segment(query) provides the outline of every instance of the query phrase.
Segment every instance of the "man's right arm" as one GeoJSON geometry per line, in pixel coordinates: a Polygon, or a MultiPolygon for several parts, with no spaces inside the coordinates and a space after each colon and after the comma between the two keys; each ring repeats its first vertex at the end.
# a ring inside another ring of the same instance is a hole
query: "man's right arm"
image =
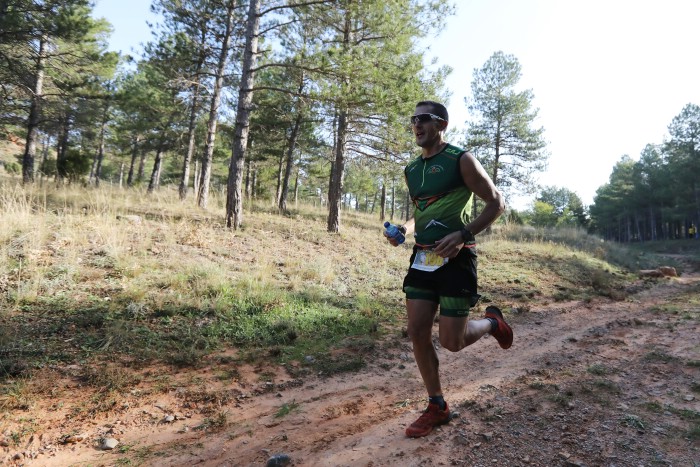
{"type": "MultiPolygon", "coordinates": [[[[408,220],[406,222],[398,227],[402,228],[402,232],[404,235],[406,237],[414,232],[415,228],[415,222],[414,218],[412,218],[408,220]]],[[[389,237],[384,230],[384,235],[392,246],[398,246],[398,242],[392,237],[389,237]]]]}
{"type": "Polygon", "coordinates": [[[410,219],[406,221],[407,222],[401,225],[405,228],[405,230],[404,235],[408,235],[414,233],[415,229],[415,220],[414,218],[410,218],[410,219]]]}

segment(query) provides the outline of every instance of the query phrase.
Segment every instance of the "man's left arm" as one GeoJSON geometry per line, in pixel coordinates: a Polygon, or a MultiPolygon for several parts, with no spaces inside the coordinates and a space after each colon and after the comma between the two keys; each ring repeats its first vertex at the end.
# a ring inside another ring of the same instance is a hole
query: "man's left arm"
{"type": "MultiPolygon", "coordinates": [[[[502,196],[478,160],[470,153],[465,153],[460,158],[459,165],[462,178],[466,186],[478,197],[485,202],[485,207],[465,228],[473,235],[480,233],[490,226],[505,211],[505,205],[502,196]]],[[[436,242],[435,254],[445,257],[454,257],[458,254],[464,243],[464,238],[461,230],[447,235],[436,242]]]]}

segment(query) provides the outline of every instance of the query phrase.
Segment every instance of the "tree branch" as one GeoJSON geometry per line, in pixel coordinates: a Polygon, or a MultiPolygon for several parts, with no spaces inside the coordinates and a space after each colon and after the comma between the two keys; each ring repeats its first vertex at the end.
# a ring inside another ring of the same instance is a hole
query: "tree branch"
{"type": "Polygon", "coordinates": [[[335,0],[316,0],[318,1],[302,2],[304,3],[282,5],[270,8],[261,12],[257,15],[260,17],[264,16],[264,15],[273,11],[278,11],[284,9],[299,7],[304,6],[309,6],[313,5],[331,3],[335,3],[335,0]]]}
{"type": "Polygon", "coordinates": [[[295,69],[299,69],[313,73],[317,73],[328,76],[336,76],[333,72],[325,70],[321,68],[313,68],[299,65],[295,64],[281,63],[267,63],[251,70],[252,72],[256,72],[267,68],[276,67],[295,69]]]}

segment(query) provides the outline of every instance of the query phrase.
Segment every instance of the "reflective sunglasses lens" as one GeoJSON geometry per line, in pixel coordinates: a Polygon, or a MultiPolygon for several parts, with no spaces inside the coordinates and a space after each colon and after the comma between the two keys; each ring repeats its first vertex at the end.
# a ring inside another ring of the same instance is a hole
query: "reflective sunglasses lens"
{"type": "Polygon", "coordinates": [[[430,122],[432,119],[432,115],[427,113],[423,114],[413,115],[410,120],[412,124],[415,124],[419,122],[423,123],[430,122]]]}

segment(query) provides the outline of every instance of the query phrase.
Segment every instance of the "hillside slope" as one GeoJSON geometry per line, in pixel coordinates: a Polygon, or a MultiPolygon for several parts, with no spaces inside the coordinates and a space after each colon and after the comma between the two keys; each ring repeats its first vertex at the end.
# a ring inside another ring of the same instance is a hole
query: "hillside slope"
{"type": "Polygon", "coordinates": [[[399,288],[410,247],[391,248],[383,241],[376,218],[345,211],[342,233],[327,234],[321,212],[299,212],[289,217],[261,212],[248,213],[246,228],[233,233],[221,227],[217,208],[205,213],[157,196],[145,197],[138,208],[130,200],[135,190],[110,193],[63,189],[32,201],[20,190],[5,193],[7,227],[2,229],[0,285],[4,306],[0,318],[0,462],[10,465],[45,466],[141,465],[146,466],[254,466],[267,465],[322,466],[428,466],[433,465],[584,466],[694,465],[700,463],[700,283],[696,256],[673,252],[681,277],[640,279],[605,262],[597,240],[593,256],[544,238],[531,243],[496,232],[479,246],[483,301],[474,312],[477,317],[488,302],[502,306],[516,333],[513,348],[504,352],[490,336],[457,354],[438,348],[447,400],[459,416],[424,439],[405,439],[404,429],[425,408],[425,394],[404,329],[403,299],[399,288]],[[235,327],[252,316],[255,326],[235,327]],[[105,439],[117,445],[104,450],[105,439]]]}

